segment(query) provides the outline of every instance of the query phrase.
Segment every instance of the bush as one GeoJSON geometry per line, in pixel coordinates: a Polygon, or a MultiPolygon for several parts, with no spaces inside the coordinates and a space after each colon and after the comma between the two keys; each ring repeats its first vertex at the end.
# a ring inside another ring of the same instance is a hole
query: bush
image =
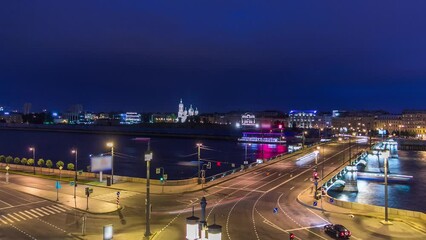
{"type": "Polygon", "coordinates": [[[4,162],[6,158],[4,155],[0,155],[0,162],[4,162]]]}
{"type": "Polygon", "coordinates": [[[62,161],[58,161],[56,164],[56,166],[58,169],[62,166],[63,167],[64,166],[64,162],[62,161]]]}
{"type": "Polygon", "coordinates": [[[9,163],[13,160],[12,156],[7,156],[9,157],[6,157],[5,161],[7,162],[5,163],[9,163]]]}
{"type": "Polygon", "coordinates": [[[67,165],[67,169],[70,170],[74,170],[74,164],[72,163],[68,163],[67,165]]]}
{"type": "Polygon", "coordinates": [[[21,160],[19,157],[15,157],[13,160],[13,161],[15,164],[19,164],[21,160]]]}
{"type": "Polygon", "coordinates": [[[28,160],[26,159],[28,158],[22,158],[21,160],[21,164],[24,165],[26,165],[28,160]]]}

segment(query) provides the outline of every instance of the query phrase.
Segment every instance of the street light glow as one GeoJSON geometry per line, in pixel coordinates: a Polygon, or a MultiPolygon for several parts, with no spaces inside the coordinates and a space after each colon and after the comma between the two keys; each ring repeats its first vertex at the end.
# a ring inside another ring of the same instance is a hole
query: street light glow
{"type": "Polygon", "coordinates": [[[107,145],[107,147],[114,147],[114,143],[113,142],[109,142],[105,145],[107,145]]]}

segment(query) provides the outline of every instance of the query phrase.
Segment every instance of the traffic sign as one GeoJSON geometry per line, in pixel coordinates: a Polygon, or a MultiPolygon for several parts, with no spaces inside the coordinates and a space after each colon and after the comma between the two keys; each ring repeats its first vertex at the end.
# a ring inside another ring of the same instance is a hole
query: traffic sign
{"type": "Polygon", "coordinates": [[[318,181],[315,180],[314,184],[316,185],[314,186],[318,186],[318,181]]]}
{"type": "Polygon", "coordinates": [[[231,167],[234,168],[235,166],[234,162],[233,164],[232,162],[231,167]]]}
{"type": "Polygon", "coordinates": [[[276,214],[278,213],[278,208],[276,207],[273,209],[273,213],[276,214]]]}
{"type": "Polygon", "coordinates": [[[167,180],[168,179],[168,175],[166,174],[163,175],[164,180],[167,180]]]}
{"type": "Polygon", "coordinates": [[[55,186],[56,189],[61,189],[61,185],[59,181],[56,181],[55,186]]]}
{"type": "Polygon", "coordinates": [[[243,163],[247,165],[248,163],[248,161],[244,161],[243,163]]]}
{"type": "Polygon", "coordinates": [[[120,196],[120,192],[118,190],[117,192],[117,196],[120,196]]]}
{"type": "Polygon", "coordinates": [[[333,203],[334,201],[334,199],[332,198],[330,198],[330,203],[333,203]]]}
{"type": "Polygon", "coordinates": [[[156,174],[160,174],[161,169],[160,168],[156,168],[156,174]]]}
{"type": "Polygon", "coordinates": [[[75,184],[75,182],[74,181],[70,181],[70,186],[74,186],[75,184]]]}
{"type": "Polygon", "coordinates": [[[313,204],[313,206],[317,206],[317,201],[314,201],[313,204]]]}

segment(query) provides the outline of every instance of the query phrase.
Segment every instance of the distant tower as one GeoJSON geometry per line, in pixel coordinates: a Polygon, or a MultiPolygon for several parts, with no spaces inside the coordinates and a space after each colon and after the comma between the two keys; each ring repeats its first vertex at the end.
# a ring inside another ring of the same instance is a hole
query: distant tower
{"type": "Polygon", "coordinates": [[[32,104],[30,103],[25,103],[23,107],[23,114],[25,114],[25,115],[30,113],[31,108],[32,104]]]}

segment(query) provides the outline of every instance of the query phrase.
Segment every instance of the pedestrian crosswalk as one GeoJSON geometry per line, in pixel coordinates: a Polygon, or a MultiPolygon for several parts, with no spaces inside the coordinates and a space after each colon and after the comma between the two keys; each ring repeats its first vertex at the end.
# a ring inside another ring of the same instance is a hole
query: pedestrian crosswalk
{"type": "Polygon", "coordinates": [[[0,213],[0,225],[3,224],[10,224],[14,223],[42,217],[46,216],[65,212],[69,210],[65,207],[61,205],[49,205],[51,206],[47,206],[30,209],[25,210],[17,212],[9,213],[0,213]]]}
{"type": "MultiPolygon", "coordinates": [[[[112,192],[110,193],[102,194],[95,196],[92,197],[92,198],[104,201],[116,201],[117,197],[117,192],[112,192]]],[[[121,199],[128,198],[139,194],[141,194],[137,192],[125,191],[120,191],[119,198],[121,199]]]]}

